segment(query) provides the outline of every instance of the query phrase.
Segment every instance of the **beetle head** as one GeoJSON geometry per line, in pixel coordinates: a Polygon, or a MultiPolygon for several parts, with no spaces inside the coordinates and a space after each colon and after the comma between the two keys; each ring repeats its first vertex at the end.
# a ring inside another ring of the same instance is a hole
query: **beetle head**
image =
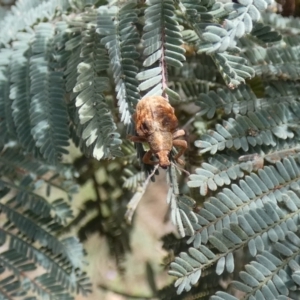
{"type": "Polygon", "coordinates": [[[164,169],[165,169],[170,165],[169,156],[168,158],[169,153],[170,152],[166,150],[162,150],[158,152],[157,151],[156,155],[159,161],[159,165],[164,169]]]}

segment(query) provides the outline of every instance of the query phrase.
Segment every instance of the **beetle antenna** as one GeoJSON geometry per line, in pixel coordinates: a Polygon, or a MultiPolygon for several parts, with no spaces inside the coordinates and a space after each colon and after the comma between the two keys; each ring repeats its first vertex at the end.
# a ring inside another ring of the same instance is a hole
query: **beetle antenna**
{"type": "Polygon", "coordinates": [[[151,178],[155,173],[159,166],[159,164],[157,164],[154,168],[152,172],[149,174],[142,187],[140,187],[133,196],[127,205],[127,210],[125,214],[125,218],[128,223],[131,224],[132,218],[135,211],[141,199],[145,192],[151,178]]]}
{"type": "Polygon", "coordinates": [[[151,178],[155,173],[159,166],[159,164],[156,164],[152,172],[150,173],[145,181],[144,185],[147,186],[151,178]]]}
{"type": "Polygon", "coordinates": [[[175,164],[176,163],[171,162],[172,166],[173,165],[179,170],[183,172],[189,176],[191,175],[189,172],[175,164]]]}

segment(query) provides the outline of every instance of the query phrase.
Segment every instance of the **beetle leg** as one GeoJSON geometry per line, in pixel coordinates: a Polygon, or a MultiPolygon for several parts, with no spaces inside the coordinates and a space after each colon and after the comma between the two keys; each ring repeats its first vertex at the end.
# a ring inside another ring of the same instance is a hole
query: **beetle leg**
{"type": "Polygon", "coordinates": [[[178,152],[174,158],[179,164],[184,165],[184,162],[180,159],[178,158],[183,155],[187,148],[187,142],[184,140],[174,140],[173,142],[173,146],[177,147],[181,147],[180,151],[178,152]]]}
{"type": "Polygon", "coordinates": [[[133,113],[132,118],[135,123],[136,123],[136,113],[133,113]]]}
{"type": "Polygon", "coordinates": [[[173,133],[173,139],[176,139],[177,138],[185,135],[185,131],[182,129],[178,130],[173,133]]]}
{"type": "Polygon", "coordinates": [[[143,157],[142,161],[143,161],[144,164],[156,165],[159,162],[155,161],[152,161],[151,159],[152,155],[152,151],[150,150],[148,150],[143,157]]]}
{"type": "Polygon", "coordinates": [[[133,142],[140,143],[146,142],[148,140],[144,137],[142,137],[129,135],[128,134],[127,139],[128,139],[133,142]]]}

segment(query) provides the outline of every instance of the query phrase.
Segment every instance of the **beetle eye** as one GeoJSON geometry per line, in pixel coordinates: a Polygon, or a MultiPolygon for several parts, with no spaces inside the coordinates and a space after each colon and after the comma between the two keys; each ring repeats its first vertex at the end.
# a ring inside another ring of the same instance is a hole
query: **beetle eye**
{"type": "Polygon", "coordinates": [[[144,122],[141,124],[142,130],[148,131],[149,129],[146,123],[147,122],[144,122]]]}
{"type": "Polygon", "coordinates": [[[141,125],[142,129],[142,130],[147,131],[149,131],[151,126],[148,121],[145,120],[141,125]]]}

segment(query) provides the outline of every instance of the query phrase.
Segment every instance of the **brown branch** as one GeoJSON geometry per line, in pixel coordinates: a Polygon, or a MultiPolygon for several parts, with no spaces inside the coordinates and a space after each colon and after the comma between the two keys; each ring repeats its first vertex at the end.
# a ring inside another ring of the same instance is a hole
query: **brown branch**
{"type": "Polygon", "coordinates": [[[282,3],[282,10],[281,15],[286,17],[293,16],[294,16],[295,12],[296,6],[295,0],[285,0],[281,1],[282,3]]]}
{"type": "Polygon", "coordinates": [[[118,291],[110,287],[104,286],[106,285],[99,284],[98,287],[106,291],[108,291],[112,292],[121,296],[123,296],[127,298],[140,299],[157,299],[153,296],[137,295],[128,294],[128,293],[120,291],[118,291]]]}

